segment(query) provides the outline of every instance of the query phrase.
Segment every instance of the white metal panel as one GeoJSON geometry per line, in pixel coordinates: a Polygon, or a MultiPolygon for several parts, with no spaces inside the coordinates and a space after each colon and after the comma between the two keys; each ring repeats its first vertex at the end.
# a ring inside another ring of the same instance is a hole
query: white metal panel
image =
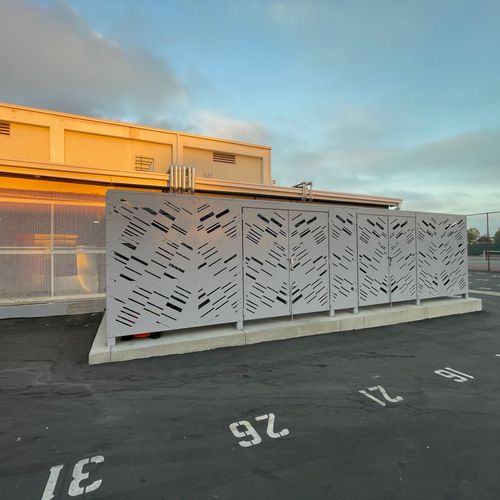
{"type": "Polygon", "coordinates": [[[122,198],[108,195],[108,217],[107,246],[107,324],[108,336],[118,336],[143,332],[162,331],[198,325],[198,310],[196,287],[196,275],[194,205],[193,198],[157,196],[149,194],[122,194],[122,198]]]}
{"type": "Polygon", "coordinates": [[[418,293],[420,299],[450,295],[467,293],[468,289],[467,256],[467,245],[465,217],[457,216],[419,213],[417,217],[418,284],[418,293]]]}
{"type": "Polygon", "coordinates": [[[391,302],[395,302],[416,299],[416,248],[415,225],[415,218],[396,216],[389,216],[389,243],[390,297],[391,302]]]}
{"type": "Polygon", "coordinates": [[[356,212],[350,209],[332,208],[330,212],[330,287],[332,308],[336,310],[348,308],[355,308],[358,304],[357,281],[357,247],[356,212]]]}
{"type": "MultiPolygon", "coordinates": [[[[356,306],[356,299],[361,306],[391,302],[389,279],[392,289],[392,301],[415,299],[413,214],[378,210],[368,213],[355,208],[329,207],[329,214],[321,206],[264,201],[115,191],[107,194],[107,285],[108,337],[115,337],[133,333],[161,331],[238,321],[356,306]]],[[[464,218],[444,215],[417,214],[418,289],[422,298],[467,292],[466,234],[464,218]]]]}
{"type": "Polygon", "coordinates": [[[379,304],[389,302],[388,236],[387,225],[387,217],[383,217],[375,215],[370,215],[358,214],[357,218],[358,248],[358,258],[359,306],[365,306],[379,304]]]}
{"type": "Polygon", "coordinates": [[[196,245],[197,251],[196,260],[197,306],[200,325],[234,322],[243,320],[242,281],[241,210],[240,204],[226,199],[213,198],[198,201],[195,197],[196,211],[196,245]]]}
{"type": "Polygon", "coordinates": [[[244,320],[290,315],[289,265],[288,232],[288,211],[256,208],[243,208],[243,241],[244,263],[244,320]]]}
{"type": "Polygon", "coordinates": [[[327,310],[329,309],[328,234],[328,213],[300,211],[289,211],[289,232],[291,267],[291,297],[293,314],[299,314],[327,310]]]}

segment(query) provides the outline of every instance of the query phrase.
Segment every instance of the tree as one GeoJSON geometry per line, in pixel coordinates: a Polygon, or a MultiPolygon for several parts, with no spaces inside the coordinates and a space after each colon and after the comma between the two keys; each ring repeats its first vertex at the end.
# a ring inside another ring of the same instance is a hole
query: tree
{"type": "Polygon", "coordinates": [[[480,231],[476,228],[471,228],[467,230],[467,240],[469,243],[477,240],[480,235],[480,231]]]}
{"type": "Polygon", "coordinates": [[[485,235],[481,236],[477,239],[478,244],[479,243],[491,243],[493,242],[493,238],[485,235]]]}
{"type": "Polygon", "coordinates": [[[494,236],[494,242],[500,244],[500,227],[496,232],[494,236]]]}

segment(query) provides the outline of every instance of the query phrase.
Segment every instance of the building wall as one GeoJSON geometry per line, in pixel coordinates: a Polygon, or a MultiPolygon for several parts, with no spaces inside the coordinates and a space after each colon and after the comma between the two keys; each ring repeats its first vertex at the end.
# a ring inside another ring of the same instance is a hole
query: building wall
{"type": "Polygon", "coordinates": [[[18,160],[37,161],[44,162],[50,160],[50,128],[41,126],[23,123],[7,122],[8,126],[0,128],[0,157],[18,160]]]}
{"type": "Polygon", "coordinates": [[[73,165],[99,167],[114,170],[133,169],[139,171],[145,171],[166,173],[169,167],[174,161],[172,144],[166,144],[93,134],[69,130],[65,130],[65,163],[73,165]]]}
{"type": "Polygon", "coordinates": [[[206,137],[119,122],[115,122],[0,103],[0,160],[21,160],[52,163],[106,171],[150,173],[166,173],[171,163],[186,164],[196,167],[197,177],[271,185],[271,149],[266,146],[259,146],[236,141],[206,137]],[[228,164],[226,155],[233,155],[235,160],[234,164],[228,164]]]}

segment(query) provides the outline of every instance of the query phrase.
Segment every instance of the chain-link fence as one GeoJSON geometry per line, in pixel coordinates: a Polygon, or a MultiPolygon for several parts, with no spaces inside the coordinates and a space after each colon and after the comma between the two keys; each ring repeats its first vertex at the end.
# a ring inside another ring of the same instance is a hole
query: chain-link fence
{"type": "Polygon", "coordinates": [[[0,189],[0,305],[96,298],[105,296],[105,258],[104,197],[96,195],[4,189],[0,189]]]}
{"type": "Polygon", "coordinates": [[[500,211],[495,211],[467,215],[468,239],[468,254],[469,270],[500,272],[500,211]]]}

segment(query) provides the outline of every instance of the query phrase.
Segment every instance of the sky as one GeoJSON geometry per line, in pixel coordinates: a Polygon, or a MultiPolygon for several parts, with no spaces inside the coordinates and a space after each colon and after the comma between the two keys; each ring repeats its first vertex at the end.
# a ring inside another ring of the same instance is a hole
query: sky
{"type": "Polygon", "coordinates": [[[471,214],[500,208],[500,0],[161,0],[0,0],[0,101],[126,121],[273,146],[272,175],[279,185],[292,185],[304,180],[312,181],[315,189],[401,197],[404,209],[471,214]]]}

